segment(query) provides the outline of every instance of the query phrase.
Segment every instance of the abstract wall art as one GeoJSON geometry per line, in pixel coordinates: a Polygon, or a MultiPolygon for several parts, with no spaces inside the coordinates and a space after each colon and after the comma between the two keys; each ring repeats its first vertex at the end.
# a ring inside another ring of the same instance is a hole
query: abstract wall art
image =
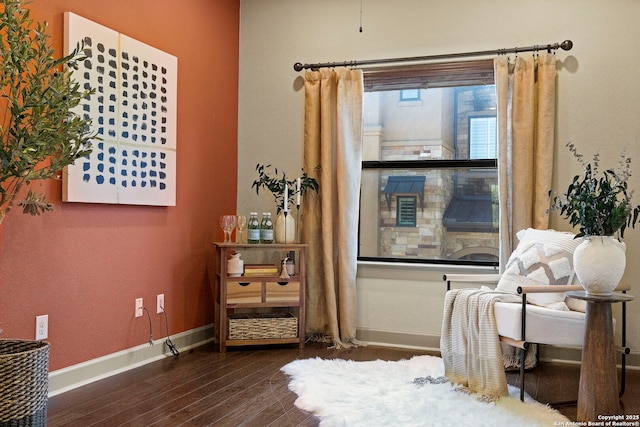
{"type": "Polygon", "coordinates": [[[142,205],[176,206],[176,180],[177,58],[148,45],[67,11],[65,15],[65,53],[69,53],[78,43],[83,42],[85,58],[72,76],[84,88],[92,88],[96,91],[78,106],[77,113],[92,119],[92,128],[100,139],[93,142],[93,152],[88,156],[78,160],[63,173],[63,200],[69,202],[83,202],[142,205]]]}

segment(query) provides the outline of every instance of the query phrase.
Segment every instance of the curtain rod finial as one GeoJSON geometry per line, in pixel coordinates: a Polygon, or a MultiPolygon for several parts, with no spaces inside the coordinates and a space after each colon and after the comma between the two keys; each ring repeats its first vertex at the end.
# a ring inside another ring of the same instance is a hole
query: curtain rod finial
{"type": "Polygon", "coordinates": [[[564,40],[560,45],[561,48],[566,51],[571,50],[573,46],[573,42],[570,40],[564,40]]]}
{"type": "Polygon", "coordinates": [[[303,70],[304,66],[300,62],[296,62],[293,67],[295,71],[299,72],[303,70]]]}

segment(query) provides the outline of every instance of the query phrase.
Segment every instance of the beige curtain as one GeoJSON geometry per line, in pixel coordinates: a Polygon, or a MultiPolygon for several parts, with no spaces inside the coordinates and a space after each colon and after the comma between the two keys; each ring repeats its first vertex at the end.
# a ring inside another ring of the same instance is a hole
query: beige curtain
{"type": "Polygon", "coordinates": [[[362,126],[363,80],[361,71],[338,68],[307,72],[305,76],[305,130],[304,167],[310,176],[318,180],[320,188],[318,195],[308,191],[303,200],[301,223],[301,240],[309,245],[309,255],[307,261],[306,330],[312,339],[330,341],[339,347],[355,344],[357,307],[356,300],[356,285],[358,216],[362,153],[362,126]]]}
{"type": "Polygon", "coordinates": [[[547,229],[549,217],[547,211],[549,204],[548,192],[551,188],[555,131],[556,78],[556,62],[555,55],[545,53],[540,55],[518,56],[512,61],[501,55],[494,60],[498,111],[498,154],[500,213],[500,266],[503,267],[517,242],[515,235],[519,230],[529,227],[547,229]]]}

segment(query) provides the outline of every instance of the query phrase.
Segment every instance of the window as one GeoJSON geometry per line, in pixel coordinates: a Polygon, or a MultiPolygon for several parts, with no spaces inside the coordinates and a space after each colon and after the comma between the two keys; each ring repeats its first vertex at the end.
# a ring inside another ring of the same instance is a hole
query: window
{"type": "Polygon", "coordinates": [[[497,141],[496,132],[496,116],[490,116],[488,117],[469,117],[469,142],[470,158],[475,159],[496,158],[497,141]]]}
{"type": "Polygon", "coordinates": [[[388,68],[365,71],[363,155],[359,243],[359,260],[369,260],[497,265],[498,243],[498,216],[496,144],[496,102],[492,60],[388,68]],[[411,96],[420,102],[404,103],[411,96]]]}
{"type": "Polygon", "coordinates": [[[398,196],[397,201],[396,226],[401,227],[415,227],[417,224],[417,200],[416,196],[398,196]]]}
{"type": "Polygon", "coordinates": [[[419,89],[408,89],[404,90],[400,90],[400,101],[418,101],[422,98],[420,96],[421,94],[419,89]]]}

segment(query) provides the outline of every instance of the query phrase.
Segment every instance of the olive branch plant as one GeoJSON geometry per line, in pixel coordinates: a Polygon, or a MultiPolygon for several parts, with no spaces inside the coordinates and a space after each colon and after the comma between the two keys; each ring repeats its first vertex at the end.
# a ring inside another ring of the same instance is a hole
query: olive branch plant
{"type": "Polygon", "coordinates": [[[600,170],[600,156],[597,152],[593,157],[591,162],[587,162],[582,154],[578,152],[576,146],[572,143],[568,143],[567,147],[574,157],[583,168],[583,174],[574,176],[565,193],[554,197],[551,204],[550,210],[559,210],[561,215],[568,219],[571,225],[579,227],[579,232],[576,237],[603,236],[612,236],[616,233],[622,238],[627,227],[635,228],[640,212],[640,205],[634,205],[632,201],[633,191],[628,188],[628,183],[631,177],[631,161],[623,149],[616,169],[600,170]]]}
{"type": "Polygon", "coordinates": [[[272,193],[277,207],[277,214],[282,210],[284,199],[285,184],[287,185],[289,205],[293,203],[293,196],[299,193],[303,195],[309,190],[318,191],[319,185],[316,179],[309,176],[303,169],[300,177],[300,190],[296,188],[298,178],[288,179],[286,173],[282,171],[281,177],[278,176],[279,172],[277,168],[273,167],[273,177],[269,172],[271,165],[256,164],[256,170],[259,178],[252,183],[252,188],[255,188],[257,195],[261,188],[268,190],[272,193]]]}
{"type": "MultiPolygon", "coordinates": [[[[73,70],[77,68],[77,63],[86,59],[83,45],[79,43],[71,53],[56,59],[47,29],[47,22],[35,23],[21,0],[0,0],[0,137],[2,144],[0,151],[0,223],[14,205],[16,196],[24,185],[36,180],[59,178],[60,172],[74,161],[91,153],[91,139],[99,139],[90,129],[91,119],[72,112],[82,100],[92,95],[94,90],[81,87],[72,77],[73,70]]],[[[25,199],[18,203],[26,214],[37,215],[54,208],[43,195],[29,189],[25,199]]]]}

